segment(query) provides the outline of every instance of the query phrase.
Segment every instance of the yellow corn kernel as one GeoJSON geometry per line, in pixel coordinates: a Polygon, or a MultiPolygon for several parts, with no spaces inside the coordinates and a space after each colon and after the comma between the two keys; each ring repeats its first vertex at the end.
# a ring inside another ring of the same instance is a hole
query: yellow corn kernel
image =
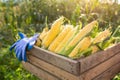
{"type": "Polygon", "coordinates": [[[92,31],[92,30],[95,26],[96,24],[97,26],[97,21],[94,21],[90,23],[84,27],[84,28],[80,30],[78,34],[73,38],[75,39],[72,39],[68,45],[69,46],[66,46],[65,50],[67,51],[70,47],[74,46],[85,36],[90,32],[92,31]]]}
{"type": "Polygon", "coordinates": [[[78,44],[72,51],[68,56],[72,58],[73,57],[79,52],[80,52],[87,49],[91,44],[91,38],[90,37],[86,37],[82,39],[78,44]]]}
{"type": "Polygon", "coordinates": [[[98,51],[100,49],[95,45],[91,46],[92,48],[92,53],[94,53],[98,51]]]}
{"type": "Polygon", "coordinates": [[[50,45],[48,49],[49,50],[55,52],[55,50],[56,48],[65,37],[70,30],[72,30],[73,26],[71,25],[66,25],[64,29],[62,31],[55,39],[50,45]]]}
{"type": "Polygon", "coordinates": [[[93,44],[95,44],[102,41],[108,37],[109,35],[110,37],[110,33],[111,34],[109,30],[108,29],[104,31],[99,33],[93,40],[93,44]]]}
{"type": "Polygon", "coordinates": [[[42,44],[45,48],[49,48],[48,47],[56,37],[59,33],[61,28],[61,24],[63,23],[64,17],[61,17],[58,19],[53,23],[51,28],[46,36],[42,42],[42,44]]]}
{"type": "Polygon", "coordinates": [[[46,35],[47,35],[48,31],[48,27],[45,27],[39,37],[39,39],[43,40],[46,35]]]}
{"type": "Polygon", "coordinates": [[[46,37],[49,32],[50,31],[42,33],[41,33],[39,37],[39,39],[41,39],[43,41],[45,37],[46,37]]]}
{"type": "Polygon", "coordinates": [[[47,34],[48,30],[48,26],[47,28],[46,26],[40,34],[35,44],[37,46],[41,46],[41,42],[47,34]]]}
{"type": "Polygon", "coordinates": [[[61,51],[69,41],[70,39],[71,41],[71,38],[75,35],[76,31],[76,28],[73,28],[73,29],[68,32],[68,33],[62,41],[55,50],[56,53],[60,53],[61,51]]]}

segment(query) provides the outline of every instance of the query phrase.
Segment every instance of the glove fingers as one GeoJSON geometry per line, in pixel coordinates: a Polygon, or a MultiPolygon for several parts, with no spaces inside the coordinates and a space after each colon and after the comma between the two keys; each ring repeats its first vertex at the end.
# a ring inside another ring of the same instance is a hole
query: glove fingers
{"type": "Polygon", "coordinates": [[[12,51],[12,49],[16,46],[17,42],[15,43],[11,46],[9,50],[12,51]]]}
{"type": "Polygon", "coordinates": [[[16,56],[19,60],[20,62],[22,59],[22,49],[21,51],[22,47],[23,46],[18,46],[16,49],[16,56]]]}
{"type": "Polygon", "coordinates": [[[26,54],[22,51],[25,51],[26,47],[25,48],[26,42],[25,44],[22,40],[18,43],[20,44],[17,44],[15,48],[16,50],[16,56],[19,60],[20,61],[24,60],[22,56],[22,55],[26,54]]]}
{"type": "Polygon", "coordinates": [[[17,57],[21,62],[22,58],[22,51],[23,45],[21,45],[22,43],[22,41],[19,41],[19,45],[18,43],[15,47],[16,58],[17,57]]]}
{"type": "Polygon", "coordinates": [[[22,61],[22,50],[20,50],[17,55],[19,60],[22,61]]]}
{"type": "Polygon", "coordinates": [[[22,60],[21,56],[18,55],[21,55],[21,50],[17,49],[15,50],[16,56],[20,62],[22,60]]]}
{"type": "Polygon", "coordinates": [[[19,35],[21,39],[26,38],[26,35],[20,32],[18,32],[19,35]]]}
{"type": "Polygon", "coordinates": [[[22,49],[22,61],[23,59],[26,63],[27,60],[26,51],[26,46],[28,45],[25,45],[22,49]]]}
{"type": "Polygon", "coordinates": [[[12,50],[17,44],[18,46],[18,42],[21,40],[16,41],[12,46],[11,46],[9,50],[12,51],[12,50]]]}

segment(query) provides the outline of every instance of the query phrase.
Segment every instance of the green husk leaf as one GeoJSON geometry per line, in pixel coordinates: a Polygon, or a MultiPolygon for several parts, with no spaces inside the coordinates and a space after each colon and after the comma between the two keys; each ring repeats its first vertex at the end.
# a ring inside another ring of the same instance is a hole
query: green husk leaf
{"type": "Polygon", "coordinates": [[[77,55],[72,58],[72,59],[76,59],[84,56],[85,57],[90,55],[92,51],[92,48],[91,47],[89,48],[88,49],[81,52],[80,50],[77,55]]]}

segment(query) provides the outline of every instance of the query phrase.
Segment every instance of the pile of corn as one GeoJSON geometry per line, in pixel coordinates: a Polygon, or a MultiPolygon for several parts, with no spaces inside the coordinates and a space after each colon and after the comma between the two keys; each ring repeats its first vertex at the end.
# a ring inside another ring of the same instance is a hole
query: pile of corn
{"type": "Polygon", "coordinates": [[[112,33],[110,30],[110,28],[108,29],[103,30],[103,31],[98,29],[99,27],[98,28],[98,23],[97,21],[93,21],[82,28],[78,27],[80,26],[78,24],[75,28],[73,25],[67,24],[65,25],[63,24],[65,19],[64,17],[61,17],[55,21],[54,22],[51,27],[52,28],[48,30],[48,28],[47,27],[43,29],[43,30],[38,39],[36,43],[36,45],[41,47],[42,48],[46,49],[57,54],[63,55],[71,58],[78,58],[82,56],[87,56],[100,50],[103,50],[107,48],[112,45],[114,44],[112,43],[114,40],[112,33]]]}

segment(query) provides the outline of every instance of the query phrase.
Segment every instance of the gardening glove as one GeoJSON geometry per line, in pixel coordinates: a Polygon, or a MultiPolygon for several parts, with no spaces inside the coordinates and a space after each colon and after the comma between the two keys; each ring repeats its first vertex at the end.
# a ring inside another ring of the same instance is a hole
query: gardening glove
{"type": "Polygon", "coordinates": [[[31,38],[26,37],[26,35],[20,32],[18,33],[21,39],[17,41],[10,47],[10,51],[12,51],[13,47],[14,48],[16,56],[20,61],[24,60],[26,63],[27,59],[26,54],[26,50],[31,50],[33,47],[36,41],[38,36],[40,35],[38,34],[33,35],[35,36],[29,37],[31,38]]]}

